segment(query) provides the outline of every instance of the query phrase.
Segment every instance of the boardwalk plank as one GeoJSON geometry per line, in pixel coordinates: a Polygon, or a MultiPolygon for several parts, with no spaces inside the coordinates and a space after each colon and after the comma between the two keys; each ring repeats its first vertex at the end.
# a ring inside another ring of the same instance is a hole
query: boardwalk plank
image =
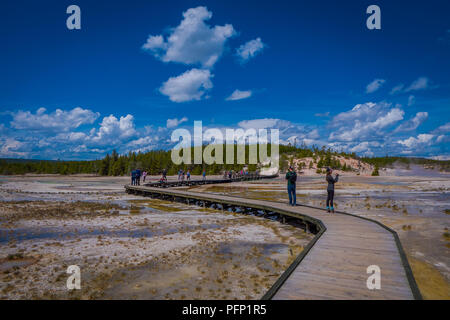
{"type": "Polygon", "coordinates": [[[321,287],[333,289],[337,287],[341,288],[344,291],[362,291],[366,294],[383,294],[390,293],[407,295],[410,294],[409,288],[405,287],[405,283],[399,282],[399,281],[394,284],[390,283],[386,281],[381,281],[381,289],[377,290],[375,289],[371,290],[367,288],[366,279],[349,279],[335,278],[328,276],[319,275],[311,273],[298,272],[297,274],[296,280],[304,284],[305,286],[309,283],[313,284],[316,287],[321,287]]]}

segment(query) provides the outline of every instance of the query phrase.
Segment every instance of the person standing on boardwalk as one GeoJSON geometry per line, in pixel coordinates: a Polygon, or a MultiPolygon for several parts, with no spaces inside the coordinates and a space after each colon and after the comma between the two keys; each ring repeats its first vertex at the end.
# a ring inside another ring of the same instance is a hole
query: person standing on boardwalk
{"type": "Polygon", "coordinates": [[[136,172],[137,171],[133,170],[131,172],[131,185],[135,185],[136,176],[136,172]]]}
{"type": "Polygon", "coordinates": [[[188,170],[187,173],[187,181],[190,181],[190,177],[191,173],[190,175],[190,170],[188,170]]]}
{"type": "Polygon", "coordinates": [[[206,169],[203,169],[202,176],[204,178],[202,178],[204,182],[206,179],[206,169]]]}
{"type": "Polygon", "coordinates": [[[136,185],[140,185],[141,171],[140,169],[136,169],[136,173],[135,180],[136,185]]]}
{"type": "Polygon", "coordinates": [[[333,204],[334,196],[334,185],[337,181],[338,183],[339,175],[340,174],[336,174],[334,179],[332,176],[332,169],[328,168],[326,170],[326,180],[328,184],[327,189],[327,195],[326,206],[327,212],[335,213],[334,212],[334,208],[333,204]]]}
{"type": "Polygon", "coordinates": [[[292,166],[290,166],[288,171],[286,174],[286,180],[288,181],[287,188],[289,199],[289,203],[292,207],[296,205],[296,187],[297,175],[295,171],[293,170],[292,166]]]}
{"type": "Polygon", "coordinates": [[[147,174],[146,170],[145,172],[144,170],[142,174],[143,180],[143,182],[145,182],[147,174]]]}
{"type": "Polygon", "coordinates": [[[162,181],[167,182],[167,170],[165,169],[163,169],[162,174],[162,181]]]}

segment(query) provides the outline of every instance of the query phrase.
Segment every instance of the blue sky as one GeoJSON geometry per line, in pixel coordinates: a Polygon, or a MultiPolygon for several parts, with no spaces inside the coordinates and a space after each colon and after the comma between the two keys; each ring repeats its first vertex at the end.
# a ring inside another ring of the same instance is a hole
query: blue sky
{"type": "Polygon", "coordinates": [[[15,1],[5,0],[0,15],[0,157],[12,157],[46,159],[98,159],[114,148],[122,152],[168,148],[171,132],[178,127],[191,128],[194,120],[202,120],[205,128],[278,128],[283,143],[293,142],[328,146],[364,155],[402,155],[406,156],[449,157],[450,63],[450,3],[446,1],[140,1],[15,1]],[[66,8],[73,3],[81,8],[81,30],[68,30],[66,8]],[[381,30],[368,30],[366,8],[373,3],[381,8],[381,30]]]}

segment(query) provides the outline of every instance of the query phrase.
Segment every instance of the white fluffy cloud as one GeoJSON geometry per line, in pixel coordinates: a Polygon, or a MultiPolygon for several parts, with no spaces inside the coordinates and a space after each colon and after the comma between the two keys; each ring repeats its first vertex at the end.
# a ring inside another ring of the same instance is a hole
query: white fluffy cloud
{"type": "Polygon", "coordinates": [[[225,99],[227,100],[231,100],[231,101],[235,100],[239,100],[248,98],[252,96],[252,92],[251,90],[243,91],[236,89],[230,96],[225,99]]]}
{"type": "MultiPolygon", "coordinates": [[[[407,120],[404,120],[405,113],[402,109],[401,105],[394,105],[384,102],[375,103],[370,102],[362,104],[359,104],[347,112],[343,112],[334,117],[328,124],[329,134],[328,138],[323,144],[336,150],[343,150],[367,156],[383,155],[387,152],[392,155],[399,154],[422,156],[428,154],[438,154],[445,150],[445,142],[450,141],[450,137],[446,135],[446,130],[450,130],[450,124],[446,124],[430,132],[417,134],[413,132],[429,117],[428,112],[418,112],[407,120]],[[414,133],[404,136],[404,132],[412,132],[414,133]]],[[[324,128],[319,130],[321,134],[327,134],[327,130],[324,128]]]]}
{"type": "Polygon", "coordinates": [[[25,143],[19,141],[14,138],[6,137],[0,137],[0,156],[3,157],[27,157],[29,153],[23,150],[25,143]]]}
{"type": "Polygon", "coordinates": [[[415,148],[421,145],[430,145],[432,142],[432,140],[435,136],[431,134],[419,134],[416,138],[414,137],[409,137],[408,139],[402,140],[398,140],[398,143],[405,146],[410,149],[415,148]]]}
{"type": "Polygon", "coordinates": [[[350,149],[351,152],[356,152],[354,153],[368,155],[373,154],[372,150],[371,152],[371,147],[379,147],[380,145],[380,143],[376,141],[365,141],[356,145],[351,148],[350,149]]]}
{"type": "MultiPolygon", "coordinates": [[[[206,97],[205,92],[213,87],[211,79],[212,75],[210,71],[224,53],[227,41],[237,33],[231,24],[219,25],[211,25],[207,23],[212,17],[213,13],[203,6],[187,9],[183,14],[183,18],[177,27],[169,29],[168,34],[149,35],[146,42],[142,45],[142,49],[150,53],[158,59],[164,62],[175,62],[190,65],[197,65],[201,67],[192,69],[176,77],[170,77],[158,90],[174,102],[182,102],[194,100],[200,100],[206,97]]],[[[266,46],[259,37],[242,45],[236,49],[236,53],[243,62],[253,57],[266,46]]],[[[237,90],[226,100],[237,100],[249,97],[252,91],[241,91],[237,90]]]]}
{"type": "Polygon", "coordinates": [[[414,130],[428,118],[428,113],[426,112],[418,112],[413,118],[400,124],[396,129],[395,132],[407,131],[411,131],[414,130]]]}
{"type": "Polygon", "coordinates": [[[126,148],[128,151],[137,152],[146,152],[156,148],[162,147],[158,144],[158,139],[154,136],[145,136],[131,141],[126,144],[126,148]]]}
{"type": "Polygon", "coordinates": [[[180,119],[175,118],[173,119],[167,119],[166,127],[169,128],[177,127],[179,125],[184,122],[188,121],[188,118],[186,117],[184,117],[180,119]]]}
{"type": "Polygon", "coordinates": [[[331,120],[330,127],[338,129],[329,135],[329,141],[347,141],[347,142],[363,140],[367,138],[374,138],[377,136],[382,136],[384,133],[383,129],[385,129],[390,126],[403,119],[404,111],[397,107],[390,108],[391,105],[386,103],[370,103],[359,104],[357,105],[349,111],[340,113],[331,120]]]}
{"type": "Polygon", "coordinates": [[[189,70],[178,76],[169,78],[166,82],[163,83],[160,89],[161,93],[169,97],[170,100],[174,102],[184,102],[194,100],[200,100],[205,97],[205,92],[213,87],[211,80],[213,76],[209,70],[199,69],[193,69],[189,70]]]}
{"type": "Polygon", "coordinates": [[[49,141],[54,141],[63,143],[70,142],[68,143],[79,142],[84,142],[88,137],[88,135],[82,132],[71,132],[67,133],[60,133],[53,137],[51,137],[45,140],[41,140],[41,144],[43,144],[47,143],[50,145],[49,141]]]}
{"type": "Polygon", "coordinates": [[[204,22],[211,19],[212,13],[206,7],[200,6],[198,7],[189,9],[183,13],[183,19],[177,27],[171,30],[170,34],[166,39],[161,35],[150,35],[142,48],[152,53],[156,57],[165,62],[177,62],[187,64],[199,64],[206,68],[212,67],[218,60],[222,54],[227,40],[236,33],[232,25],[228,24],[212,27],[204,22]]]}
{"type": "Polygon", "coordinates": [[[369,142],[365,141],[365,142],[360,143],[350,149],[350,151],[357,153],[364,152],[362,151],[367,151],[369,147],[369,142]]]}
{"type": "Polygon", "coordinates": [[[136,133],[134,122],[134,117],[129,114],[126,116],[121,116],[120,119],[116,118],[113,114],[107,117],[104,117],[100,125],[100,128],[95,133],[95,130],[91,131],[91,136],[89,137],[89,141],[101,145],[112,144],[116,144],[122,141],[133,137],[136,133]]]}
{"type": "Polygon", "coordinates": [[[238,126],[246,130],[249,129],[279,129],[280,144],[286,144],[288,143],[300,145],[303,143],[310,146],[314,144],[321,144],[322,142],[318,140],[320,137],[320,133],[317,129],[313,127],[309,127],[289,121],[280,119],[268,118],[261,119],[245,120],[239,122],[238,126]]]}
{"type": "Polygon", "coordinates": [[[372,93],[376,91],[384,84],[386,80],[382,79],[376,79],[372,81],[372,82],[367,85],[366,89],[366,93],[372,93]]]}
{"type": "MultiPolygon", "coordinates": [[[[109,150],[114,148],[125,151],[124,148],[126,143],[137,136],[138,132],[135,128],[133,116],[129,114],[118,118],[112,115],[103,118],[98,128],[93,127],[89,128],[84,131],[69,131],[63,130],[47,132],[45,131],[39,131],[31,136],[24,135],[28,130],[16,130],[15,133],[22,142],[27,142],[24,146],[28,146],[27,152],[36,152],[41,156],[45,156],[51,159],[58,158],[71,158],[80,154],[86,154],[90,155],[97,154],[101,155],[109,150]]],[[[2,150],[3,155],[6,150],[2,150]]]]}
{"type": "Polygon", "coordinates": [[[259,37],[255,39],[247,42],[236,49],[236,53],[239,58],[240,58],[242,62],[246,62],[247,61],[258,54],[258,52],[262,51],[265,46],[265,45],[261,40],[259,37]]]}
{"type": "Polygon", "coordinates": [[[10,122],[12,128],[19,129],[47,131],[68,131],[84,124],[92,124],[99,117],[99,113],[93,112],[90,110],[77,107],[71,110],[65,111],[58,109],[52,113],[46,113],[46,108],[39,108],[34,114],[29,111],[20,111],[11,114],[14,119],[10,122]]]}
{"type": "MultiPolygon", "coordinates": [[[[403,120],[404,112],[398,104],[394,106],[386,102],[374,103],[369,102],[357,105],[350,110],[338,114],[330,120],[327,125],[305,125],[275,118],[265,118],[240,121],[235,127],[246,129],[279,129],[280,144],[301,144],[332,147],[336,150],[343,150],[365,155],[403,154],[414,155],[437,155],[445,153],[446,147],[450,142],[450,123],[446,123],[435,129],[425,133],[415,131],[428,117],[428,112],[419,112],[403,120]]],[[[50,130],[34,130],[31,135],[29,129],[19,129],[13,126],[0,125],[0,157],[37,157],[51,159],[89,159],[101,157],[115,148],[120,153],[131,151],[145,151],[161,148],[167,149],[174,145],[170,140],[171,129],[187,121],[187,117],[167,119],[166,125],[157,127],[149,126],[136,129],[133,116],[129,114],[124,116],[111,115],[104,117],[98,125],[80,127],[69,130],[57,127],[50,130]]],[[[35,113],[26,111],[22,113],[40,116],[47,115],[43,108],[35,113]]],[[[70,109],[61,113],[70,113],[70,109]]],[[[16,113],[9,113],[13,118],[16,113]]],[[[223,134],[227,127],[222,127],[223,134]]],[[[204,130],[209,127],[205,123],[204,130]]]]}
{"type": "Polygon", "coordinates": [[[432,132],[435,133],[446,133],[450,132],[450,122],[448,122],[445,124],[440,126],[432,132]]]}
{"type": "Polygon", "coordinates": [[[270,118],[265,118],[263,119],[245,120],[238,122],[238,126],[245,129],[252,129],[250,128],[257,129],[262,129],[269,128],[280,127],[281,124],[284,128],[284,125],[287,123],[283,120],[270,118]]]}

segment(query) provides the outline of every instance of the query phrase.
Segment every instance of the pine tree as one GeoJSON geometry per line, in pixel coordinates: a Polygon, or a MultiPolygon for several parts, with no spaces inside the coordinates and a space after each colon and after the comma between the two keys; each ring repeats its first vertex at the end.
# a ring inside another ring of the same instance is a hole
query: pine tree
{"type": "Polygon", "coordinates": [[[378,165],[375,165],[375,167],[371,175],[374,176],[379,176],[379,169],[378,165]]]}
{"type": "Polygon", "coordinates": [[[317,168],[322,168],[324,166],[324,162],[322,158],[321,156],[317,164],[317,168]]]}

